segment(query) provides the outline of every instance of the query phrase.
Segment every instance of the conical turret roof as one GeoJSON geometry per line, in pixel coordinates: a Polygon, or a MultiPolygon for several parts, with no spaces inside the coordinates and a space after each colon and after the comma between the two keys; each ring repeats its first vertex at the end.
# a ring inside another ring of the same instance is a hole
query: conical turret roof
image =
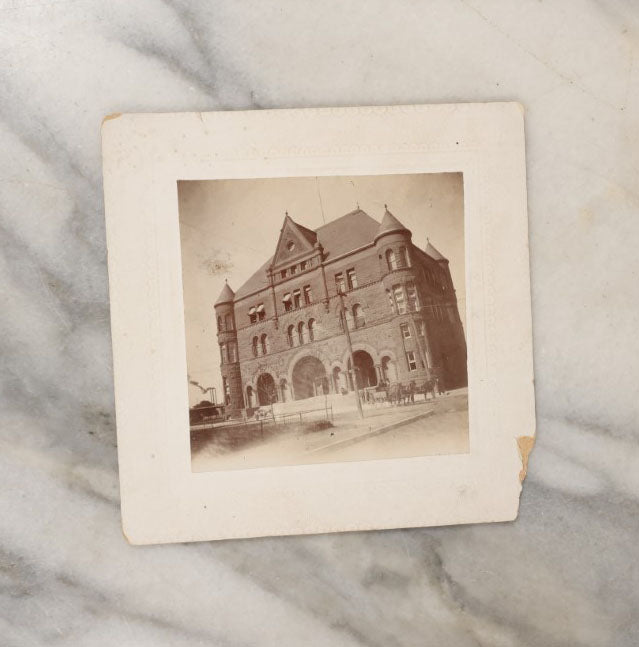
{"type": "Polygon", "coordinates": [[[447,261],[447,259],[432,245],[427,238],[427,243],[425,251],[430,257],[437,261],[447,261]]]}
{"type": "Polygon", "coordinates": [[[375,237],[376,240],[383,235],[393,232],[405,231],[410,233],[408,229],[389,211],[387,205],[385,205],[385,212],[375,237]]]}
{"type": "Polygon", "coordinates": [[[218,298],[215,303],[216,306],[224,303],[233,302],[235,294],[226,281],[225,284],[218,298]]]}

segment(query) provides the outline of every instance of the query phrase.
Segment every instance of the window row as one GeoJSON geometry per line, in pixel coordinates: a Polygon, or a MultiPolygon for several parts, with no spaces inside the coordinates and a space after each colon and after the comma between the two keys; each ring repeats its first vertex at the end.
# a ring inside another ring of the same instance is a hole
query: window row
{"type": "Polygon", "coordinates": [[[287,338],[289,347],[293,347],[305,344],[314,341],[315,335],[315,319],[310,319],[307,324],[302,321],[295,325],[292,324],[288,326],[287,333],[287,338]]]}
{"type": "MultiPolygon", "coordinates": [[[[364,309],[360,304],[354,304],[350,310],[345,310],[345,315],[349,329],[356,329],[363,328],[366,324],[364,309]]],[[[343,322],[340,316],[340,329],[343,330],[343,322]]]]}
{"type": "Polygon", "coordinates": [[[419,296],[415,285],[412,281],[405,284],[394,285],[391,290],[386,290],[387,296],[392,314],[404,314],[408,312],[416,312],[420,307],[419,296]]]}
{"type": "Polygon", "coordinates": [[[220,356],[222,364],[238,362],[237,345],[235,341],[230,341],[227,343],[220,343],[220,356]]]}
{"type": "MultiPolygon", "coordinates": [[[[409,323],[401,323],[400,325],[400,329],[403,339],[412,339],[412,331],[409,323]]],[[[420,320],[416,322],[417,334],[422,337],[426,337],[426,329],[424,321],[420,320]]]]}
{"type": "Polygon", "coordinates": [[[217,317],[217,327],[218,331],[230,331],[234,330],[234,326],[233,317],[231,313],[227,313],[224,317],[220,316],[217,317]]]}
{"type": "Polygon", "coordinates": [[[296,289],[289,293],[287,293],[283,296],[282,301],[284,306],[284,310],[287,312],[298,309],[304,305],[310,305],[312,302],[312,293],[310,285],[306,285],[301,289],[296,289]]]}
{"type": "Polygon", "coordinates": [[[354,268],[346,269],[346,272],[339,272],[335,274],[335,285],[337,294],[352,290],[358,287],[357,277],[354,268]]]}
{"type": "Polygon", "coordinates": [[[282,269],[280,273],[281,278],[284,279],[290,276],[296,275],[298,271],[298,266],[301,273],[310,267],[311,267],[313,261],[309,260],[301,261],[298,265],[294,265],[289,268],[282,269]]]}
{"type": "Polygon", "coordinates": [[[252,353],[255,358],[259,355],[267,355],[270,351],[270,346],[267,334],[265,333],[259,337],[254,335],[252,342],[252,353]]]}
{"type": "Polygon", "coordinates": [[[248,313],[249,319],[251,324],[264,320],[266,318],[266,314],[263,303],[259,303],[259,304],[250,308],[248,313]]]}
{"type": "Polygon", "coordinates": [[[410,267],[410,260],[407,248],[402,245],[397,252],[393,249],[388,249],[385,253],[385,257],[387,265],[389,271],[410,267]]]}

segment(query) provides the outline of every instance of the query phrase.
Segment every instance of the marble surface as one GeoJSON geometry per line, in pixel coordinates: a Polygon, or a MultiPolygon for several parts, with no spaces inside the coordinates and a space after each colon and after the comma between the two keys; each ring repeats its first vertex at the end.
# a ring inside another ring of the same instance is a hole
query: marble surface
{"type": "Polygon", "coordinates": [[[639,460],[637,371],[639,199],[639,5],[621,0],[587,0],[499,2],[495,0],[273,2],[0,0],[0,341],[1,347],[0,644],[8,646],[212,645],[523,646],[633,646],[639,644],[639,460]],[[517,522],[505,524],[136,548],[128,547],[120,532],[99,131],[101,116],[116,111],[167,111],[515,99],[527,106],[528,173],[538,430],[517,522]]]}

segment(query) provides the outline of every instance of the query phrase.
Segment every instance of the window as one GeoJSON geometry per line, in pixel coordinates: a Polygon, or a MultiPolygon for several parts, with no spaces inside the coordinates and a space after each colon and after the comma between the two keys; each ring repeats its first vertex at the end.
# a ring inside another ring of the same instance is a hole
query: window
{"type": "Polygon", "coordinates": [[[396,310],[395,309],[395,304],[391,291],[387,289],[386,292],[389,301],[390,307],[392,314],[395,314],[396,310]]]}
{"type": "Polygon", "coordinates": [[[222,318],[223,317],[219,316],[217,318],[217,327],[218,331],[222,331],[223,329],[222,318]]]}
{"type": "Polygon", "coordinates": [[[301,292],[299,289],[295,289],[293,293],[293,306],[295,309],[299,309],[301,305],[301,292]]]}
{"type": "Polygon", "coordinates": [[[286,269],[282,269],[280,275],[281,273],[281,278],[283,279],[287,277],[287,271],[286,269]]]}
{"type": "Polygon", "coordinates": [[[310,284],[306,286],[305,285],[303,289],[304,299],[304,303],[307,305],[311,304],[312,300],[312,296],[310,284]]]}
{"type": "Polygon", "coordinates": [[[310,341],[314,341],[315,327],[315,321],[314,319],[310,319],[308,323],[308,336],[310,341]]]}
{"type": "Polygon", "coordinates": [[[352,311],[353,313],[354,326],[357,330],[357,328],[361,328],[365,326],[365,320],[363,308],[360,304],[355,304],[352,311]]]}
{"type": "Polygon", "coordinates": [[[257,322],[257,316],[256,309],[254,306],[250,308],[248,313],[250,322],[251,324],[257,322]]]}
{"type": "Polygon", "coordinates": [[[351,290],[358,287],[357,279],[354,268],[352,268],[347,270],[346,274],[347,276],[347,281],[348,289],[351,290]]]}
{"type": "Polygon", "coordinates": [[[238,361],[237,358],[237,348],[235,342],[229,342],[227,347],[228,353],[228,359],[230,363],[234,363],[238,361]]]}
{"type": "Polygon", "coordinates": [[[226,405],[229,405],[231,401],[230,388],[227,377],[223,377],[223,382],[224,400],[226,405]]]}
{"type": "Polygon", "coordinates": [[[389,270],[394,270],[398,269],[398,263],[397,258],[395,252],[391,249],[386,250],[386,259],[389,270]]]}
{"type": "Polygon", "coordinates": [[[307,339],[306,338],[306,328],[304,322],[300,322],[298,325],[298,336],[299,344],[301,345],[305,343],[306,343],[307,339]]]}
{"type": "Polygon", "coordinates": [[[295,265],[291,267],[290,270],[291,275],[295,275],[297,271],[297,266],[295,265]]]}
{"type": "Polygon", "coordinates": [[[411,338],[411,332],[408,323],[401,323],[400,326],[401,333],[403,337],[403,338],[407,339],[411,338]]]}
{"type": "Polygon", "coordinates": [[[290,239],[287,243],[287,247],[288,251],[293,251],[295,248],[295,242],[291,240],[290,239]]]}
{"type": "Polygon", "coordinates": [[[259,322],[265,319],[266,314],[265,312],[263,303],[262,303],[257,306],[256,311],[258,318],[259,322]]]}
{"type": "Polygon", "coordinates": [[[406,354],[407,359],[408,367],[410,371],[414,371],[417,370],[417,362],[416,360],[414,351],[408,351],[406,354]]]}
{"type": "Polygon", "coordinates": [[[447,306],[448,315],[450,322],[454,323],[456,319],[455,320],[455,315],[453,306],[447,306]]]}
{"type": "Polygon", "coordinates": [[[393,288],[393,295],[396,307],[397,313],[400,314],[405,314],[407,310],[406,309],[406,304],[405,300],[404,289],[402,285],[394,285],[393,288]]]}
{"type": "Polygon", "coordinates": [[[262,355],[266,355],[269,351],[269,347],[268,338],[266,334],[262,334],[261,339],[261,345],[262,355]]]}
{"type": "Polygon", "coordinates": [[[287,330],[287,337],[289,346],[292,347],[295,345],[295,341],[294,336],[295,326],[290,324],[287,330]]]}
{"type": "Polygon", "coordinates": [[[225,325],[225,330],[230,331],[234,329],[233,322],[233,318],[231,313],[227,313],[225,316],[225,320],[224,327],[225,325]]]}
{"type": "Polygon", "coordinates": [[[418,323],[418,331],[420,336],[425,337],[426,335],[426,328],[425,324],[423,320],[419,320],[418,323]]]}
{"type": "Polygon", "coordinates": [[[292,307],[291,295],[290,293],[286,293],[283,297],[283,303],[284,307],[287,312],[292,310],[293,305],[292,307]]]}
{"type": "Polygon", "coordinates": [[[339,295],[340,292],[345,292],[345,288],[344,277],[342,272],[335,274],[335,283],[336,291],[339,295]]]}
{"type": "Polygon", "coordinates": [[[305,271],[307,268],[307,261],[301,261],[300,266],[300,271],[305,271]]]}
{"type": "Polygon", "coordinates": [[[258,357],[258,338],[259,337],[255,336],[252,341],[252,352],[254,357],[258,357]]]}
{"type": "Polygon", "coordinates": [[[398,266],[401,268],[409,267],[409,262],[407,248],[405,247],[400,247],[399,251],[399,255],[398,266]]]}
{"type": "Polygon", "coordinates": [[[416,311],[420,306],[419,302],[418,295],[415,284],[412,282],[408,282],[406,285],[406,290],[408,306],[408,310],[412,312],[416,311]]]}
{"type": "Polygon", "coordinates": [[[221,364],[227,363],[226,362],[226,346],[223,342],[221,345],[220,343],[220,356],[221,364]]]}

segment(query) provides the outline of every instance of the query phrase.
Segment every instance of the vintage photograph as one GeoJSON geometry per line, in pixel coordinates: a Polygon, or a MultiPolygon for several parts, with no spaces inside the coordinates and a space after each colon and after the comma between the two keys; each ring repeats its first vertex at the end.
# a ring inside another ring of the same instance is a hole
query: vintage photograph
{"type": "Polygon", "coordinates": [[[191,459],[193,472],[468,453],[469,449],[464,250],[464,194],[462,173],[425,173],[405,175],[351,176],[178,181],[178,192],[188,380],[191,459]]]}

